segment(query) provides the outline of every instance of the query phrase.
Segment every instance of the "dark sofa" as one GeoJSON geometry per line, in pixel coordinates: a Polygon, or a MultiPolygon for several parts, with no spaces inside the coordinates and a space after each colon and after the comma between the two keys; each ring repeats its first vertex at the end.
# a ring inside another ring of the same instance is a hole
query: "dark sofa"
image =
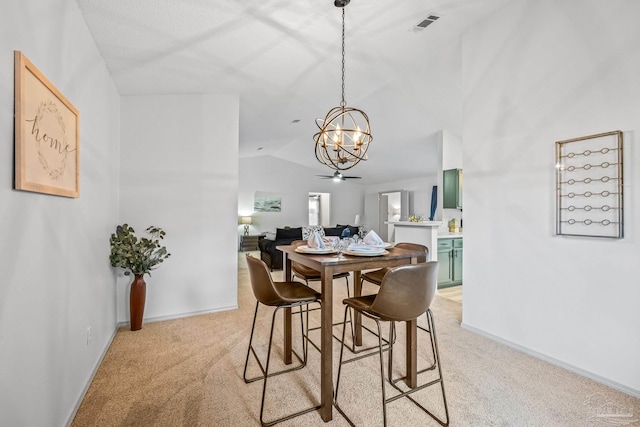
{"type": "Polygon", "coordinates": [[[293,241],[302,239],[302,227],[298,227],[294,228],[277,228],[275,240],[271,240],[266,238],[260,240],[259,242],[260,256],[262,261],[264,261],[271,270],[278,269],[282,269],[283,264],[282,252],[276,249],[277,246],[291,244],[293,241]]]}
{"type": "Polygon", "coordinates": [[[259,241],[260,257],[267,265],[272,270],[278,270],[283,268],[283,261],[282,252],[275,248],[278,246],[289,245],[296,240],[306,240],[308,237],[308,233],[315,231],[320,231],[321,235],[328,236],[341,236],[345,232],[345,228],[349,227],[349,234],[352,235],[358,233],[359,228],[354,226],[344,225],[338,225],[335,227],[306,227],[284,228],[277,228],[276,233],[275,240],[264,238],[259,241]]]}

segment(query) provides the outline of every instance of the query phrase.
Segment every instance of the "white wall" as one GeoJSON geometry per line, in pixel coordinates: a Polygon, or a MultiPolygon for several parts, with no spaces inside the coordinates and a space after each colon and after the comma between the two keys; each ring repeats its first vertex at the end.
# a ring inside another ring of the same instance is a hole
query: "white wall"
{"type": "Polygon", "coordinates": [[[60,426],[68,422],[115,331],[116,321],[114,276],[108,262],[109,248],[108,240],[118,209],[119,123],[119,96],[75,2],[71,0],[13,0],[0,4],[0,166],[0,337],[0,426],[60,426]],[[80,112],[80,199],[73,199],[13,190],[13,49],[22,51],[80,112]],[[87,345],[87,327],[92,327],[92,341],[87,345]]]}
{"type": "MultiPolygon", "coordinates": [[[[356,214],[363,212],[363,186],[350,181],[335,182],[331,179],[321,179],[315,175],[332,175],[333,171],[329,170],[319,172],[273,156],[259,156],[239,159],[239,192],[238,213],[253,215],[254,219],[250,229],[252,233],[274,231],[287,225],[293,227],[308,225],[308,193],[331,193],[330,225],[334,226],[339,223],[353,225],[356,214]],[[281,197],[281,212],[253,212],[253,200],[256,193],[281,197]]],[[[243,232],[243,228],[238,228],[239,233],[243,232]]]]}
{"type": "MultiPolygon", "coordinates": [[[[144,276],[147,283],[147,296],[144,319],[158,319],[237,307],[237,233],[238,130],[239,100],[237,95],[211,94],[194,95],[168,95],[126,96],[122,98],[121,196],[120,223],[127,222],[140,232],[150,225],[160,226],[166,231],[165,246],[172,255],[150,276],[144,276]]],[[[118,282],[118,321],[129,320],[128,297],[130,277],[121,277],[118,282]]]]}
{"type": "Polygon", "coordinates": [[[496,337],[640,397],[640,341],[638,332],[640,291],[640,245],[638,233],[640,184],[638,138],[640,123],[640,49],[639,2],[632,0],[563,0],[515,0],[463,36],[465,217],[465,235],[463,324],[496,337]],[[625,239],[619,240],[554,236],[555,141],[620,129],[624,131],[625,157],[625,239]]]}
{"type": "Polygon", "coordinates": [[[442,134],[443,147],[442,148],[442,170],[456,169],[463,169],[463,148],[462,139],[458,136],[443,129],[442,134]]]}

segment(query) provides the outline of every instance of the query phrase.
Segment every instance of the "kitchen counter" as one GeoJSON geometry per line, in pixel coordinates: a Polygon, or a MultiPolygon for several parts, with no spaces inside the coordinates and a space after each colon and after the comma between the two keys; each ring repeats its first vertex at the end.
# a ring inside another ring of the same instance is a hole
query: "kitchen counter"
{"type": "Polygon", "coordinates": [[[402,221],[385,221],[385,224],[391,224],[395,226],[402,226],[417,227],[438,228],[443,226],[443,221],[424,221],[420,222],[402,221]]]}
{"type": "Polygon", "coordinates": [[[401,221],[393,222],[389,221],[388,224],[394,224],[395,242],[407,242],[420,244],[426,246],[429,251],[429,260],[437,261],[438,233],[438,229],[443,225],[442,221],[433,221],[417,222],[401,221]]]}
{"type": "Polygon", "coordinates": [[[463,231],[459,232],[453,233],[450,232],[446,229],[442,230],[438,230],[438,239],[447,238],[462,238],[463,236],[463,231]]]}
{"type": "Polygon", "coordinates": [[[437,254],[438,240],[448,238],[463,238],[463,232],[453,233],[449,232],[447,226],[443,227],[443,221],[431,221],[419,222],[397,221],[395,222],[389,221],[385,223],[394,224],[395,230],[395,242],[411,242],[421,244],[429,248],[429,259],[437,262],[437,254]]]}

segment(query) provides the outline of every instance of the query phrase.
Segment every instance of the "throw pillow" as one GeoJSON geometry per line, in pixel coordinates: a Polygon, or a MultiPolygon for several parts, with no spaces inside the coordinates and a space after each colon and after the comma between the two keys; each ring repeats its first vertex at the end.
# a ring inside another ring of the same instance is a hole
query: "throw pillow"
{"type": "Polygon", "coordinates": [[[296,228],[290,228],[286,229],[278,228],[276,230],[276,240],[297,239],[302,239],[302,227],[298,227],[296,228]]]}
{"type": "Polygon", "coordinates": [[[324,230],[325,236],[341,236],[342,230],[345,228],[341,227],[325,227],[324,230]]]}
{"type": "Polygon", "coordinates": [[[312,233],[317,232],[319,233],[321,237],[325,236],[324,228],[321,226],[305,226],[307,227],[302,227],[302,239],[304,240],[308,240],[312,233]]]}
{"type": "Polygon", "coordinates": [[[347,228],[347,226],[350,230],[350,236],[353,236],[359,233],[359,227],[357,226],[343,225],[337,224],[338,225],[335,227],[347,228]]]}

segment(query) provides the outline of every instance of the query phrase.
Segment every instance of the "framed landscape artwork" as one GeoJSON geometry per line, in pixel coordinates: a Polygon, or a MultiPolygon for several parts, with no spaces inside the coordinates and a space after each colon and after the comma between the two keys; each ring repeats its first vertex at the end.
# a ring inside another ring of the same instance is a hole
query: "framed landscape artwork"
{"type": "Polygon", "coordinates": [[[14,55],[15,77],[14,75],[15,94],[15,189],[75,198],[79,198],[79,112],[20,51],[15,51],[14,55]]]}
{"type": "Polygon", "coordinates": [[[256,196],[254,199],[254,211],[259,212],[281,212],[281,197],[260,197],[256,196]]]}

